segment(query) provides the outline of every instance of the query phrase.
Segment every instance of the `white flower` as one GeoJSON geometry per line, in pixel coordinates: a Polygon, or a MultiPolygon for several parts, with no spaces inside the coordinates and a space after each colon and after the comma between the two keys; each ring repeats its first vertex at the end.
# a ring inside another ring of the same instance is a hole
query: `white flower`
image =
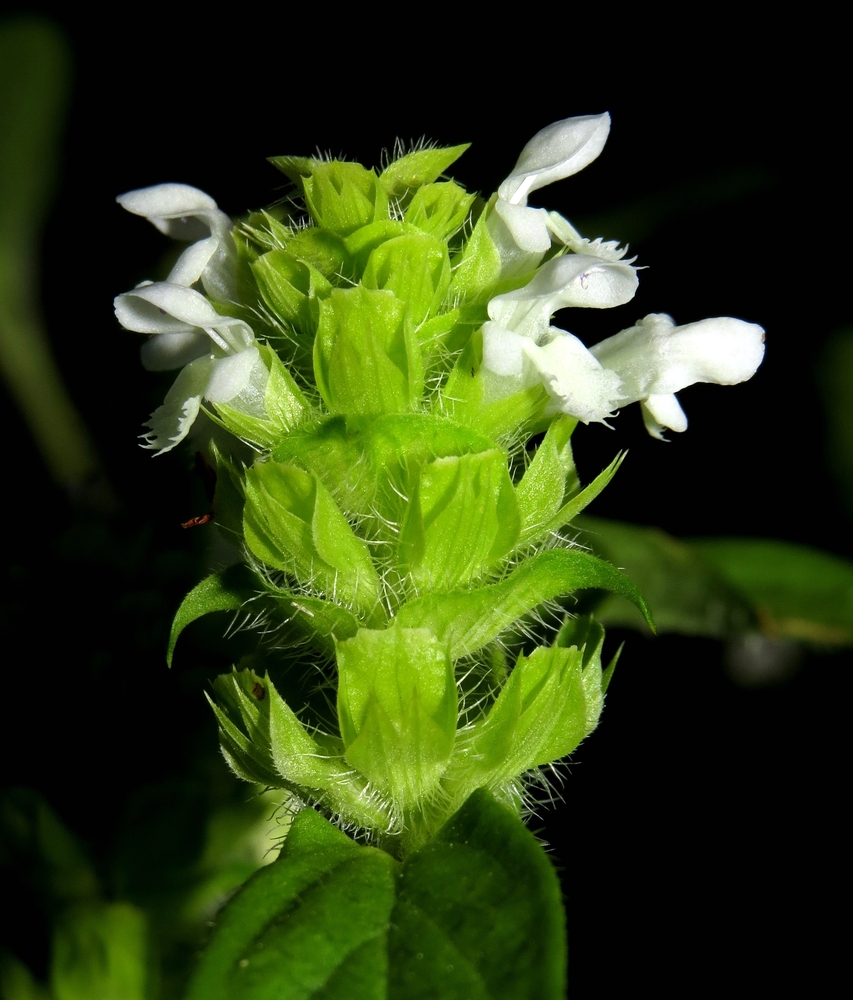
{"type": "Polygon", "coordinates": [[[146,218],[159,230],[170,237],[192,243],[180,257],[167,278],[168,282],[189,287],[199,281],[212,298],[224,301],[232,298],[234,291],[234,266],[235,248],[231,234],[232,220],[216,206],[215,201],[202,191],[188,185],[167,183],[125,193],[116,199],[121,206],[132,213],[146,218]]]}
{"type": "Polygon", "coordinates": [[[532,279],[524,286],[491,299],[487,307],[490,319],[508,328],[538,341],[549,332],[551,316],[559,309],[569,307],[610,308],[624,304],[632,299],[638,287],[637,270],[627,263],[578,254],[572,254],[555,258],[543,265],[532,279]]]}
{"type": "Polygon", "coordinates": [[[214,403],[227,403],[243,412],[262,417],[266,416],[264,397],[268,375],[251,328],[244,321],[219,314],[205,297],[191,288],[171,282],[143,284],[115,299],[115,312],[120,323],[128,330],[155,335],[142,349],[143,364],[150,370],[183,369],[165,398],[164,404],[155,411],[146,426],[151,429],[144,437],[146,447],[156,449],[158,454],[168,451],[186,437],[199,412],[202,398],[214,403]]]}
{"type": "Polygon", "coordinates": [[[674,394],[681,389],[699,382],[732,385],[748,380],[755,373],[764,356],[764,330],[758,325],[727,317],[708,319],[678,327],[667,314],[649,314],[636,325],[594,346],[590,352],[604,367],[616,372],[622,380],[620,405],[641,400],[645,425],[650,434],[661,439],[665,429],[681,432],[687,428],[687,420],[674,394]]]}
{"type": "MultiPolygon", "coordinates": [[[[584,422],[604,422],[621,407],[640,400],[647,431],[662,440],[664,430],[685,431],[688,422],[674,393],[694,383],[736,384],[752,377],[764,356],[764,330],[759,326],[730,318],[717,318],[677,327],[669,316],[650,314],[633,327],[587,349],[577,337],[549,325],[541,310],[532,309],[521,294],[532,287],[539,276],[524,289],[494,299],[488,308],[492,320],[483,326],[483,364],[487,370],[507,380],[510,392],[541,381],[552,397],[554,409],[571,415],[584,422]],[[512,308],[512,296],[517,297],[517,305],[512,308]]],[[[542,307],[552,312],[562,304],[541,296],[542,307]]]]}
{"type": "MultiPolygon", "coordinates": [[[[624,259],[628,249],[620,247],[618,241],[604,241],[601,237],[594,240],[582,237],[574,227],[560,214],[552,211],[548,213],[548,227],[552,235],[561,243],[574,253],[597,257],[609,261],[618,261],[624,259]]],[[[636,256],[624,262],[631,265],[636,258],[636,256]]]]}
{"type": "Polygon", "coordinates": [[[527,207],[527,198],[531,192],[576,173],[593,161],[602,151],[610,129],[610,116],[606,114],[571,118],[555,123],[537,133],[525,146],[513,170],[499,187],[493,213],[488,220],[489,232],[499,251],[506,270],[510,272],[533,268],[551,246],[552,221],[547,210],[527,207]]]}

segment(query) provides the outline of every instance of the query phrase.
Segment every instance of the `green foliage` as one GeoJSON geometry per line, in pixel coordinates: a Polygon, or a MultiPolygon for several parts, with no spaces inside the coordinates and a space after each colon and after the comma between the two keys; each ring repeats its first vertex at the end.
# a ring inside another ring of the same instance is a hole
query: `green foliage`
{"type": "Polygon", "coordinates": [[[358,845],[313,812],[305,809],[296,819],[277,862],[255,875],[221,913],[186,1000],[298,1000],[310,998],[459,998],[515,1000],[556,1000],[564,994],[563,954],[565,946],[558,881],[545,853],[516,817],[482,791],[472,796],[429,845],[400,863],[382,851],[358,845]]]}
{"type": "Polygon", "coordinates": [[[93,904],[79,905],[66,913],[55,931],[51,967],[51,990],[55,1000],[153,1000],[157,992],[152,979],[153,958],[146,918],[140,910],[127,904],[93,904]]]}
{"type": "MultiPolygon", "coordinates": [[[[630,578],[634,580],[653,610],[658,631],[707,636],[719,638],[748,631],[753,618],[748,602],[732,585],[719,574],[699,550],[658,530],[584,516],[575,524],[583,529],[579,540],[601,556],[623,567],[630,578]]],[[[619,596],[607,596],[596,606],[595,615],[603,624],[642,628],[644,623],[634,608],[619,596]]]]}
{"type": "Polygon", "coordinates": [[[82,491],[103,474],[88,431],[76,409],[58,369],[38,306],[42,298],[38,288],[39,240],[59,180],[65,108],[72,81],[70,52],[62,32],[45,18],[24,16],[0,21],[0,376],[20,409],[36,445],[54,480],[74,494],[82,491]]]}
{"type": "Polygon", "coordinates": [[[445,646],[425,629],[404,629],[397,625],[383,631],[360,630],[356,636],[337,645],[337,664],[339,673],[337,707],[346,760],[401,809],[416,805],[434,792],[447,765],[455,740],[457,720],[457,692],[451,661],[445,646]]]}
{"type": "MultiPolygon", "coordinates": [[[[658,529],[584,517],[575,523],[584,529],[580,539],[604,557],[624,567],[632,579],[636,581],[654,611],[658,631],[722,638],[760,631],[770,638],[799,640],[816,646],[833,647],[853,644],[853,566],[849,561],[803,546],[770,540],[750,539],[724,539],[678,540],[658,529]]],[[[595,614],[604,624],[642,627],[641,619],[627,602],[612,594],[596,605],[595,614]]]]}
{"type": "Polygon", "coordinates": [[[753,608],[762,629],[768,636],[801,640],[815,645],[846,646],[853,644],[853,563],[809,547],[771,540],[749,539],[703,539],[693,543],[694,548],[725,580],[742,594],[753,608]]]}
{"type": "Polygon", "coordinates": [[[442,457],[424,464],[412,487],[405,517],[400,528],[398,550],[401,568],[409,574],[415,589],[431,592],[448,590],[477,578],[510,552],[518,537],[520,525],[518,507],[503,452],[495,449],[475,454],[442,457]]]}
{"type": "Polygon", "coordinates": [[[579,550],[554,550],[541,553],[526,561],[504,581],[476,589],[427,596],[414,600],[400,610],[397,623],[414,628],[427,627],[438,637],[448,642],[452,657],[460,657],[475,653],[541,604],[579,589],[600,588],[621,595],[636,606],[651,629],[653,622],[649,606],[630,580],[612,565],[579,550]]]}
{"type": "Polygon", "coordinates": [[[191,623],[208,614],[223,611],[237,611],[247,602],[255,596],[252,575],[244,566],[232,566],[220,573],[212,574],[200,583],[184,598],[173,620],[167,652],[167,663],[171,666],[176,644],[181,632],[191,623]]]}

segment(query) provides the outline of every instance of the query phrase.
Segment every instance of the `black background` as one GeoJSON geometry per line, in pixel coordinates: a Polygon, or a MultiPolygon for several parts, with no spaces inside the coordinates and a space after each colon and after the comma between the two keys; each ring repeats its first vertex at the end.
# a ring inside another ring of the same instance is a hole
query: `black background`
{"type": "MultiPolygon", "coordinates": [[[[43,241],[43,310],[68,387],[95,439],[118,505],[108,514],[76,507],[49,480],[12,405],[3,401],[8,490],[15,513],[8,521],[3,643],[17,652],[8,665],[7,713],[27,716],[40,735],[25,747],[9,725],[3,747],[9,782],[38,786],[97,858],[108,856],[128,796],[141,786],[197,773],[199,756],[215,742],[215,728],[201,698],[207,679],[226,666],[228,651],[190,643],[169,674],[161,658],[171,610],[204,570],[208,538],[179,524],[206,509],[204,494],[180,452],[154,459],[134,445],[141,426],[169,383],[140,370],[135,337],[119,329],[112,314],[112,297],[153,273],[166,242],[154,229],[115,206],[116,193],[169,180],[207,190],[230,215],[273,200],[281,179],[265,156],[326,150],[373,165],[396,138],[474,143],[451,173],[472,189],[492,192],[534,132],[558,118],[610,110],[614,124],[605,152],[590,168],[531,199],[566,214],[585,234],[628,241],[644,267],[636,300],[616,311],[559,318],[588,343],[617,332],[648,312],[670,312],[679,323],[725,314],[759,323],[767,329],[767,360],[752,381],[736,388],[697,386],[680,394],[691,428],[665,446],[645,436],[637,406],[620,414],[613,432],[597,426],[576,435],[580,471],[588,480],[621,448],[630,447],[628,461],[592,512],[662,527],[677,535],[749,535],[783,538],[853,556],[845,502],[828,468],[817,374],[828,337],[850,321],[848,169],[841,155],[842,114],[828,45],[787,30],[785,44],[723,32],[686,36],[680,28],[638,21],[631,45],[616,46],[602,11],[570,12],[520,25],[463,25],[455,13],[417,13],[417,29],[370,14],[330,26],[322,11],[283,9],[263,23],[153,10],[102,23],[60,16],[75,61],[59,188],[43,241]],[[663,27],[679,41],[658,42],[663,27]]],[[[559,773],[562,803],[542,811],[541,830],[560,868],[569,918],[570,996],[612,995],[626,986],[674,997],[713,987],[739,995],[807,978],[814,995],[829,972],[837,938],[828,915],[840,881],[842,772],[849,666],[847,654],[807,655],[788,681],[759,689],[739,688],[725,671],[719,643],[629,635],[600,729],[559,773]]],[[[30,914],[13,937],[14,949],[38,966],[45,959],[30,914]]]]}

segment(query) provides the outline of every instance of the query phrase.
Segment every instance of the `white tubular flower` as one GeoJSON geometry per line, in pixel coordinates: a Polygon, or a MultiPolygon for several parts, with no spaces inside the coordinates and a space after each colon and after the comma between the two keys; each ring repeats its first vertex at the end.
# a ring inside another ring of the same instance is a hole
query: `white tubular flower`
{"type": "Polygon", "coordinates": [[[214,403],[224,403],[255,416],[265,416],[264,397],[268,375],[251,328],[241,320],[219,314],[203,295],[188,287],[170,282],[144,284],[115,298],[115,313],[121,325],[131,331],[156,335],[142,349],[143,364],[150,370],[183,369],[165,399],[146,425],[151,430],[144,436],[145,446],[162,453],[170,450],[186,437],[199,412],[202,398],[214,403]]]}
{"type": "Polygon", "coordinates": [[[633,327],[595,345],[590,352],[603,366],[616,372],[622,380],[620,392],[625,402],[642,401],[645,426],[651,435],[661,439],[665,429],[680,432],[686,429],[688,421],[673,393],[698,382],[726,385],[738,384],[752,377],[764,357],[764,330],[758,325],[727,317],[709,319],[678,327],[667,314],[650,314],[633,327]]]}
{"type": "Polygon", "coordinates": [[[231,234],[233,226],[229,217],[219,209],[212,198],[196,188],[182,184],[166,183],[125,193],[116,199],[121,206],[130,212],[148,219],[159,231],[175,239],[193,243],[179,258],[168,277],[167,282],[188,287],[200,281],[210,297],[224,301],[232,298],[234,289],[234,264],[235,248],[231,234]]]}
{"type": "Polygon", "coordinates": [[[602,150],[610,130],[610,116],[606,114],[571,118],[554,123],[537,133],[525,146],[513,170],[500,186],[493,214],[489,221],[490,234],[510,269],[522,266],[534,266],[551,245],[551,230],[549,214],[545,209],[528,208],[527,197],[533,191],[578,172],[594,160],[602,150]]]}
{"type": "MultiPolygon", "coordinates": [[[[649,434],[663,441],[663,430],[685,431],[688,422],[674,393],[694,383],[736,384],[752,377],[764,356],[764,332],[761,327],[731,318],[717,318],[677,327],[669,316],[661,314],[648,315],[635,326],[588,349],[573,335],[548,325],[542,312],[511,305],[510,294],[490,303],[489,310],[493,320],[483,326],[483,365],[489,371],[507,381],[503,390],[516,391],[541,381],[551,395],[554,409],[571,415],[585,423],[604,422],[623,406],[638,401],[642,403],[644,421],[649,434]]],[[[552,299],[548,309],[560,308],[552,299]]]]}

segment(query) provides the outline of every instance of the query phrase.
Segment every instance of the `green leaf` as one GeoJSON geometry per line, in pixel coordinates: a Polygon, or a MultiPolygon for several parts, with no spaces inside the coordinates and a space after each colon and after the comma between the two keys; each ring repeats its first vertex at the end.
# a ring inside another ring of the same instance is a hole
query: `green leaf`
{"type": "Polygon", "coordinates": [[[755,608],[762,631],[772,637],[796,639],[821,645],[853,645],[853,563],[819,550],[790,543],[756,539],[703,539],[692,542],[693,547],[721,577],[746,597],[755,608]]]}
{"type": "Polygon", "coordinates": [[[482,338],[479,328],[485,320],[485,316],[476,323],[467,342],[461,346],[461,352],[439,397],[439,409],[456,421],[494,439],[510,435],[517,435],[521,427],[532,431],[539,428],[550,401],[545,385],[537,384],[507,396],[498,394],[496,398],[488,392],[489,379],[498,378],[482,367],[482,338]]]}
{"type": "Polygon", "coordinates": [[[219,573],[215,573],[195,585],[183,600],[172,623],[172,629],[169,635],[169,647],[166,652],[166,661],[171,667],[176,645],[181,632],[192,622],[216,611],[239,611],[246,602],[257,596],[258,592],[257,581],[252,573],[244,566],[230,566],[219,573]]]}
{"type": "Polygon", "coordinates": [[[374,172],[357,163],[337,160],[298,160],[298,170],[293,171],[292,166],[297,163],[296,158],[278,157],[270,161],[301,186],[307,206],[316,224],[343,237],[372,222],[388,217],[388,194],[374,172]]]}
{"type": "MultiPolygon", "coordinates": [[[[0,375],[26,421],[34,441],[55,480],[78,497],[94,497],[93,484],[99,483],[99,504],[115,502],[105,489],[106,480],[88,431],[69,394],[58,367],[39,307],[54,285],[38,288],[42,230],[63,168],[65,110],[73,87],[70,45],[59,25],[41,14],[30,16],[4,17],[0,23],[0,375]]],[[[16,9],[26,12],[27,4],[16,9]]]]}
{"type": "MultiPolygon", "coordinates": [[[[315,228],[306,228],[298,231],[287,241],[287,252],[334,285],[350,277],[355,269],[342,237],[333,232],[315,228]]],[[[321,282],[314,278],[314,286],[318,295],[324,287],[321,282]]]]}
{"type": "Polygon", "coordinates": [[[89,903],[76,906],[65,912],[54,931],[50,975],[51,989],[55,1000],[94,1000],[98,998],[120,998],[124,1000],[152,1000],[156,994],[152,979],[153,959],[145,913],[128,904],[89,903]]]}
{"type": "Polygon", "coordinates": [[[318,598],[294,594],[279,590],[271,590],[270,595],[278,604],[282,613],[288,621],[293,622],[303,633],[308,635],[321,650],[330,656],[334,656],[335,642],[350,638],[355,635],[361,624],[359,620],[351,611],[335,603],[318,598]]]}
{"type": "Polygon", "coordinates": [[[610,464],[590,483],[576,494],[547,522],[545,534],[557,532],[567,524],[573,521],[580,512],[599,495],[614,477],[627,453],[623,452],[618,454],[610,464]]]}
{"type": "Polygon", "coordinates": [[[262,255],[251,267],[264,300],[268,307],[282,320],[293,327],[303,336],[313,338],[318,316],[317,300],[326,297],[333,287],[320,271],[309,263],[296,259],[292,251],[277,249],[262,255]]]}
{"type": "Polygon", "coordinates": [[[261,677],[250,670],[235,671],[217,677],[213,685],[218,702],[209,701],[219,724],[220,745],[227,760],[236,774],[248,781],[288,790],[304,801],[315,802],[350,824],[369,830],[387,830],[395,824],[388,802],[374,790],[368,795],[366,780],[344,761],[342,740],[315,730],[312,736],[278,692],[268,676],[261,677]]]}
{"type": "Polygon", "coordinates": [[[369,473],[364,457],[365,446],[359,422],[339,415],[323,418],[314,424],[302,426],[289,434],[272,453],[276,462],[297,464],[312,472],[320,479],[342,509],[352,514],[366,516],[370,514],[376,490],[375,478],[369,473]]]}
{"type": "Polygon", "coordinates": [[[358,845],[308,808],[296,817],[277,861],[255,874],[220,914],[213,937],[193,977],[185,1000],[385,1000],[388,977],[387,933],[389,917],[394,904],[396,864],[386,853],[358,845]]]}
{"type": "Polygon", "coordinates": [[[581,589],[594,588],[607,590],[625,597],[639,609],[650,628],[654,627],[649,607],[637,588],[621,571],[600,559],[581,551],[557,549],[541,553],[525,563],[502,582],[476,589],[420,598],[404,606],[397,615],[398,624],[413,628],[429,628],[438,639],[448,642],[451,656],[457,658],[477,651],[540,604],[581,589]]]}
{"type": "Polygon", "coordinates": [[[390,970],[387,1000],[562,1000],[565,995],[565,965],[566,947],[560,888],[554,869],[542,848],[516,815],[481,790],[473,794],[432,842],[405,860],[389,931],[390,970]]]}
{"type": "Polygon", "coordinates": [[[0,997],[4,1000],[52,1000],[46,988],[37,982],[30,972],[28,968],[6,949],[0,948],[0,997]]]}
{"type": "Polygon", "coordinates": [[[491,296],[500,279],[501,269],[501,257],[489,233],[485,222],[490,210],[487,206],[480,215],[462,253],[453,262],[454,273],[451,288],[451,294],[472,302],[486,302],[491,296]]]}
{"type": "Polygon", "coordinates": [[[522,536],[524,540],[540,534],[544,528],[557,514],[567,491],[574,491],[579,484],[571,447],[571,436],[577,424],[577,419],[564,415],[552,421],[530,464],[516,488],[516,492],[522,524],[522,536]]]}
{"type": "Polygon", "coordinates": [[[236,565],[208,577],[194,587],[181,603],[172,624],[167,652],[167,664],[171,666],[176,643],[183,630],[194,621],[208,614],[221,611],[238,611],[249,601],[258,596],[258,582],[252,573],[244,566],[236,565]]]}
{"type": "Polygon", "coordinates": [[[432,842],[409,856],[401,865],[382,851],[356,844],[313,811],[304,809],[296,818],[278,860],[255,874],[221,912],[214,933],[193,977],[186,1000],[560,1000],[565,992],[565,940],[559,882],[545,852],[515,815],[482,790],[472,795],[432,842]]]}
{"type": "Polygon", "coordinates": [[[52,907],[90,899],[100,894],[99,881],[83,847],[65,826],[40,792],[30,788],[8,788],[0,792],[0,857],[7,868],[27,869],[35,876],[35,881],[52,907]]]}
{"type": "Polygon", "coordinates": [[[521,656],[487,716],[476,724],[470,740],[470,755],[474,766],[469,769],[468,780],[499,785],[534,767],[556,760],[572,752],[586,735],[586,704],[581,675],[582,652],[574,647],[569,649],[539,647],[529,656],[521,656]]]}
{"type": "Polygon", "coordinates": [[[363,273],[372,252],[386,242],[406,234],[410,230],[403,222],[393,219],[383,219],[371,223],[351,233],[344,241],[345,248],[353,263],[355,276],[360,277],[363,273]]]}
{"type": "MultiPolygon", "coordinates": [[[[583,529],[579,540],[601,556],[624,568],[627,574],[635,581],[653,609],[658,631],[720,638],[744,633],[752,626],[753,614],[748,598],[720,573],[700,548],[676,539],[659,530],[585,516],[574,521],[574,527],[583,529]]],[[[642,620],[626,601],[614,596],[606,598],[595,607],[595,616],[606,626],[642,627],[642,620]]]]}
{"type": "Polygon", "coordinates": [[[390,290],[406,305],[411,322],[417,327],[444,302],[450,282],[450,262],[446,247],[442,242],[424,233],[411,233],[383,242],[372,251],[361,281],[366,288],[390,290]]]}

